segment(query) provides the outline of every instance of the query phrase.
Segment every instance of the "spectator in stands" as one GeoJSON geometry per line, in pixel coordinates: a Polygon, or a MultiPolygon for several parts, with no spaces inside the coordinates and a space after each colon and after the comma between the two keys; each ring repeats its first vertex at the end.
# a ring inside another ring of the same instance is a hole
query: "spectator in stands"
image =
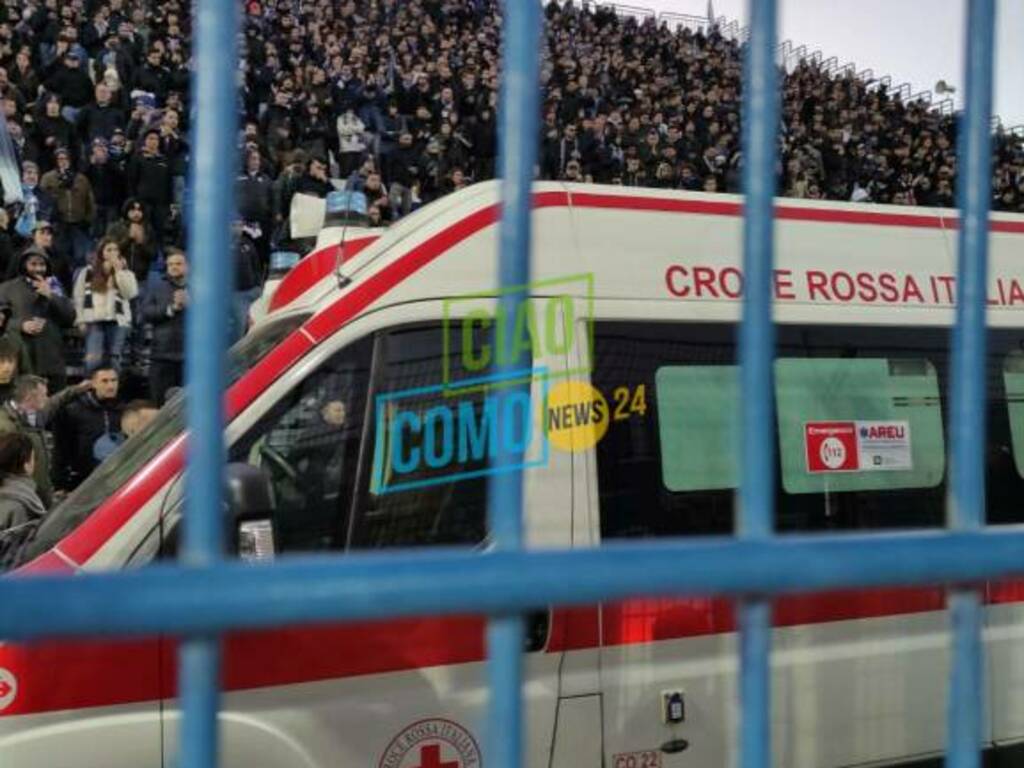
{"type": "Polygon", "coordinates": [[[127,165],[127,181],[129,193],[143,203],[158,244],[162,243],[170,213],[170,207],[173,201],[173,185],[171,169],[167,159],[160,151],[161,139],[159,130],[150,129],[143,132],[141,148],[127,165]]]}
{"type": "Polygon", "coordinates": [[[121,418],[121,430],[126,440],[145,429],[156,417],[159,412],[157,407],[152,401],[139,399],[128,402],[124,407],[121,418]]]}
{"type": "Polygon", "coordinates": [[[0,404],[0,434],[21,433],[30,439],[36,451],[36,464],[33,474],[37,491],[46,507],[52,506],[53,498],[53,488],[51,466],[45,431],[54,414],[69,400],[87,391],[92,385],[90,379],[74,387],[68,387],[50,398],[46,379],[33,375],[20,375],[15,380],[11,397],[0,404]]]}
{"type": "Polygon", "coordinates": [[[18,363],[20,352],[20,345],[16,346],[9,338],[0,337],[0,403],[5,403],[12,398],[14,390],[14,381],[17,375],[18,363]]]}
{"type": "Polygon", "coordinates": [[[170,250],[166,259],[166,275],[145,295],[143,312],[145,319],[153,325],[153,340],[150,365],[150,381],[151,399],[159,405],[163,404],[169,388],[179,386],[183,383],[184,340],[185,334],[184,322],[189,300],[187,280],[188,266],[184,252],[176,250],[170,250]]]}
{"type": "Polygon", "coordinates": [[[390,155],[389,167],[384,170],[388,182],[391,205],[401,215],[405,215],[411,210],[413,186],[420,180],[419,156],[411,132],[405,131],[399,138],[399,144],[396,150],[390,155]]]}
{"type": "Polygon", "coordinates": [[[100,136],[92,140],[90,149],[89,162],[85,172],[93,191],[95,210],[91,233],[94,238],[102,237],[113,223],[117,221],[126,195],[125,184],[125,170],[123,161],[111,159],[108,141],[100,136]]]}
{"type": "Polygon", "coordinates": [[[75,134],[73,126],[62,114],[61,98],[55,92],[42,99],[42,110],[36,115],[35,120],[34,140],[40,151],[38,158],[40,170],[44,173],[55,167],[55,153],[57,149],[62,147],[70,149],[75,148],[75,134]]]}
{"type": "Polygon", "coordinates": [[[244,168],[236,183],[236,205],[243,221],[258,226],[259,232],[256,239],[262,242],[263,236],[270,234],[273,215],[273,181],[263,170],[261,155],[257,149],[248,149],[244,158],[244,168]]]}
{"type": "Polygon", "coordinates": [[[337,127],[339,150],[339,178],[346,178],[357,169],[367,148],[364,135],[366,127],[362,120],[355,113],[354,104],[350,104],[337,120],[337,127]]]}
{"type": "Polygon", "coordinates": [[[54,275],[64,290],[69,285],[70,271],[64,259],[56,250],[54,246],[55,238],[52,225],[46,220],[37,220],[31,236],[31,240],[13,262],[6,275],[8,279],[18,276],[24,254],[30,249],[37,250],[46,256],[50,263],[54,275]]]}
{"type": "Polygon", "coordinates": [[[71,264],[75,268],[83,267],[92,244],[90,234],[95,213],[95,205],[92,188],[87,177],[73,168],[71,150],[65,147],[60,147],[55,151],[56,167],[45,174],[40,182],[41,189],[55,199],[61,227],[61,239],[65,245],[60,250],[70,255],[71,264]]]}
{"type": "Polygon", "coordinates": [[[108,237],[101,241],[90,264],[78,273],[73,292],[77,324],[85,339],[84,368],[89,375],[105,360],[116,371],[120,371],[125,342],[132,325],[131,301],[138,295],[138,286],[135,274],[128,268],[117,241],[108,237]]]}
{"type": "MultiPolygon", "coordinates": [[[[0,532],[5,534],[28,526],[33,527],[45,516],[47,509],[39,495],[33,478],[38,460],[36,448],[28,437],[17,432],[0,434],[0,532]]],[[[8,548],[5,541],[3,550],[8,548]]]]}
{"type": "MultiPolygon", "coordinates": [[[[93,99],[94,87],[89,75],[83,66],[84,51],[68,48],[62,55],[51,74],[46,78],[45,85],[48,90],[60,96],[64,106],[62,112],[69,124],[74,123],[80,110],[93,99]]],[[[68,41],[59,40],[57,46],[59,51],[62,44],[68,45],[68,41]]]]}
{"type": "Polygon", "coordinates": [[[30,248],[21,257],[19,276],[0,284],[0,301],[8,301],[12,308],[12,321],[22,332],[29,365],[28,371],[46,378],[54,390],[63,390],[66,380],[65,353],[62,332],[74,324],[75,314],[73,303],[64,295],[59,282],[52,274],[50,260],[44,252],[37,248],[30,248]]]}
{"type": "Polygon", "coordinates": [[[22,189],[23,201],[20,207],[14,208],[16,218],[15,227],[15,232],[23,238],[31,239],[39,221],[51,222],[56,212],[56,203],[51,196],[39,188],[39,169],[35,162],[25,161],[22,167],[22,189]]]}
{"type": "Polygon", "coordinates": [[[145,203],[134,197],[127,200],[122,207],[120,220],[111,225],[106,236],[117,241],[121,255],[125,259],[127,266],[135,275],[137,283],[141,287],[145,285],[157,250],[156,237],[148,221],[145,203]]]}
{"type": "Polygon", "coordinates": [[[328,168],[326,160],[320,157],[313,157],[309,161],[306,173],[299,181],[296,187],[296,192],[323,198],[334,189],[328,178],[328,168]]]}
{"type": "Polygon", "coordinates": [[[122,110],[113,102],[111,90],[105,81],[101,81],[95,86],[94,95],[94,101],[83,108],[78,116],[78,126],[80,138],[84,144],[88,145],[96,139],[109,141],[115,130],[122,127],[125,123],[125,116],[122,110]]]}
{"type": "Polygon", "coordinates": [[[232,310],[232,342],[244,336],[248,326],[248,315],[250,306],[260,295],[262,280],[260,262],[253,231],[243,221],[236,221],[234,228],[235,283],[232,310]]]}
{"type": "Polygon", "coordinates": [[[33,65],[31,52],[23,48],[15,54],[14,66],[9,72],[9,81],[17,88],[23,102],[30,102],[37,97],[41,84],[40,79],[33,65]]]}
{"type": "Polygon", "coordinates": [[[292,198],[298,190],[309,161],[309,155],[300,149],[293,152],[285,168],[273,185],[272,189],[274,221],[275,230],[280,228],[289,215],[292,198]]]}
{"type": "Polygon", "coordinates": [[[118,398],[119,380],[117,371],[109,365],[103,364],[95,368],[89,377],[91,390],[66,401],[53,417],[52,427],[55,447],[54,470],[55,487],[71,492],[106,458],[125,440],[120,430],[123,405],[118,398]]]}
{"type": "Polygon", "coordinates": [[[187,141],[181,134],[181,121],[179,112],[174,109],[166,108],[160,122],[160,150],[166,159],[171,177],[172,203],[176,205],[181,205],[187,171],[187,164],[190,154],[190,147],[187,141]]]}
{"type": "Polygon", "coordinates": [[[10,224],[10,218],[6,209],[0,208],[0,276],[6,276],[14,267],[14,246],[9,228],[10,224]]]}

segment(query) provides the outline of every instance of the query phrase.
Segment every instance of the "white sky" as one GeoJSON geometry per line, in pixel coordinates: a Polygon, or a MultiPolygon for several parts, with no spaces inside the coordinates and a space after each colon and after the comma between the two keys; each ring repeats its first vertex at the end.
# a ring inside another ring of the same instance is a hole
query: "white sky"
{"type": "MultiPolygon", "coordinates": [[[[956,99],[959,107],[963,89],[964,0],[779,0],[780,12],[779,41],[790,39],[796,45],[806,45],[809,50],[820,49],[825,57],[838,56],[841,63],[853,61],[859,70],[871,68],[876,76],[891,75],[894,83],[910,82],[915,91],[932,90],[940,78],[957,88],[956,99]]],[[[995,111],[1007,126],[1024,124],[1024,49],[1019,42],[1024,29],[1024,3],[1020,0],[998,0],[995,111]]],[[[706,14],[708,0],[622,0],[628,4],[657,10],[699,15],[706,14]]],[[[713,0],[715,15],[743,21],[746,17],[747,0],[713,0]]]]}

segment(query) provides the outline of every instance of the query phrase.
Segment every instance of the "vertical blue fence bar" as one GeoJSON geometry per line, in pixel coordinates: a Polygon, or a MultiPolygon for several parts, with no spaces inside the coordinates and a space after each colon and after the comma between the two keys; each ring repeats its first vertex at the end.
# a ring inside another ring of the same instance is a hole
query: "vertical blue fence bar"
{"type": "MultiPolygon", "coordinates": [[[[195,120],[193,145],[194,197],[188,231],[190,305],[186,314],[186,384],[189,437],[185,517],[181,563],[187,567],[206,567],[220,561],[223,548],[223,425],[224,359],[233,273],[229,270],[231,242],[230,223],[234,216],[234,175],[236,159],[236,55],[237,3],[226,0],[197,0],[193,97],[195,120]]],[[[179,655],[179,685],[182,719],[179,765],[191,768],[214,768],[217,763],[217,722],[220,676],[220,640],[214,636],[184,638],[179,655]]]]}
{"type": "MultiPolygon", "coordinates": [[[[541,3],[528,0],[506,0],[503,6],[504,26],[504,50],[499,123],[499,160],[502,208],[499,235],[499,287],[528,286],[530,279],[531,193],[537,147],[536,132],[539,109],[539,74],[541,3]]],[[[488,764],[498,768],[519,768],[522,764],[523,727],[521,705],[524,623],[520,615],[500,615],[489,618],[487,632],[490,701],[487,736],[488,764]]],[[[520,550],[523,542],[522,513],[522,474],[521,470],[495,472],[489,479],[489,527],[495,550],[520,550]]],[[[499,300],[501,317],[515,318],[521,302],[528,300],[528,288],[523,292],[503,292],[499,300]]],[[[531,369],[533,360],[505,354],[506,363],[497,365],[496,375],[531,369]]],[[[503,407],[500,400],[530,390],[530,379],[497,392],[499,412],[503,407]]],[[[495,464],[521,465],[522,456],[506,455],[496,459],[495,464]]],[[[511,337],[503,340],[497,334],[494,342],[512,346],[511,337]]]]}
{"type": "MultiPolygon", "coordinates": [[[[775,339],[772,314],[773,200],[776,188],[776,153],[779,118],[779,97],[775,62],[776,0],[749,0],[750,35],[744,57],[743,114],[743,181],[745,197],[744,246],[745,297],[740,340],[742,434],[747,436],[742,445],[742,476],[739,494],[738,535],[746,539],[772,536],[774,516],[774,439],[772,373],[775,339]]],[[[753,596],[739,602],[740,659],[740,765],[744,768],[760,768],[771,765],[770,700],[771,603],[753,596]]]]}
{"type": "MultiPolygon", "coordinates": [[[[958,281],[956,319],[952,342],[951,421],[951,465],[948,510],[950,528],[959,531],[976,531],[985,525],[985,484],[986,324],[989,196],[991,192],[991,126],[994,43],[995,0],[968,0],[965,66],[966,108],[958,133],[960,227],[958,241],[958,281]]],[[[954,768],[977,768],[980,764],[980,749],[984,740],[984,683],[981,632],[983,613],[979,591],[972,589],[955,589],[950,598],[953,655],[949,689],[948,721],[949,743],[947,764],[954,768]]]]}

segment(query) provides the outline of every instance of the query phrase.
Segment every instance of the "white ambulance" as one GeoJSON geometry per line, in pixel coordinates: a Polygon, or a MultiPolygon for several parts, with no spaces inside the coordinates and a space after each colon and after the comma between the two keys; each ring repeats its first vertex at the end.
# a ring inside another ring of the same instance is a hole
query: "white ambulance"
{"type": "MultiPolygon", "coordinates": [[[[274,489],[275,505],[255,532],[272,535],[274,556],[454,545],[485,548],[488,458],[522,449],[528,546],[586,548],[621,539],[731,535],[737,474],[738,434],[735,330],[741,307],[741,200],[730,196],[542,183],[534,188],[532,276],[526,312],[512,319],[495,313],[499,186],[488,182],[451,196],[400,221],[344,264],[276,309],[233,349],[226,432],[231,461],[257,467],[274,489]],[[494,366],[516,344],[532,352],[531,397],[496,408],[494,366]],[[489,343],[498,328],[507,347],[489,343]]],[[[948,464],[949,329],[954,317],[957,215],[951,211],[780,200],[777,205],[776,360],[778,531],[854,533],[943,526],[948,464]]],[[[303,626],[231,633],[226,637],[221,764],[233,768],[295,767],[476,768],[489,764],[482,737],[487,693],[482,619],[430,617],[351,625],[303,626]]],[[[728,767],[735,759],[737,724],[735,620],[730,602],[714,598],[640,599],[531,616],[524,691],[529,767],[728,767]]],[[[910,764],[943,750],[949,642],[944,590],[938,587],[858,590],[782,598],[775,604],[773,741],[776,765],[807,768],[910,764]]],[[[179,720],[173,640],[157,638],[0,646],[0,765],[133,768],[177,765],[179,720]]],[[[180,399],[106,462],[48,517],[22,558],[18,575],[138,568],[174,554],[182,491],[183,417],[180,399]]],[[[988,518],[993,525],[1024,522],[1024,219],[995,215],[991,227],[988,518]]],[[[1024,582],[986,585],[987,741],[1010,749],[1024,734],[1024,582]]]]}
{"type": "Polygon", "coordinates": [[[290,249],[276,250],[270,254],[268,272],[261,294],[249,308],[249,327],[262,321],[268,313],[289,305],[315,283],[339,270],[342,264],[380,236],[384,228],[370,226],[366,213],[366,199],[364,194],[340,190],[329,193],[325,199],[297,193],[292,200],[288,225],[290,249]]]}

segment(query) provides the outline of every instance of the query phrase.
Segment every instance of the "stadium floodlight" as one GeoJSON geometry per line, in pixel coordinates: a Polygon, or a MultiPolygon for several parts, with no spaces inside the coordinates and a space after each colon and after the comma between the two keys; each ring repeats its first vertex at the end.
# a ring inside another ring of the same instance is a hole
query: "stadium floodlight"
{"type": "Polygon", "coordinates": [[[940,95],[945,94],[952,94],[956,92],[957,88],[949,84],[944,80],[939,80],[936,84],[934,89],[936,94],[940,95]]]}

